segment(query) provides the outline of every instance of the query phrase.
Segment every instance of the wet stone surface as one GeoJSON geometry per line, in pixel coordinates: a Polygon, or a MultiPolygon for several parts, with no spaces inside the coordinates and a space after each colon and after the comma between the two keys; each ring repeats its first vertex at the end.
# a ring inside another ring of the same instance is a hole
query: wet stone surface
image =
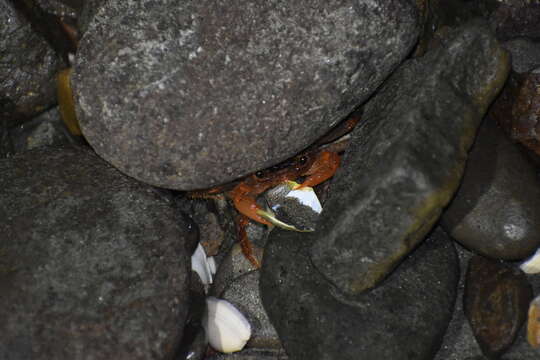
{"type": "Polygon", "coordinates": [[[519,142],[540,156],[540,93],[538,90],[540,87],[540,60],[535,68],[531,72],[520,74],[512,73],[503,91],[493,106],[490,112],[505,131],[512,139],[519,142]]]}
{"type": "Polygon", "coordinates": [[[488,257],[511,260],[522,259],[532,254],[540,244],[540,229],[537,225],[540,221],[540,189],[535,168],[516,145],[508,140],[492,119],[488,117],[482,125],[470,154],[462,184],[454,199],[443,215],[443,225],[455,239],[467,247],[488,257]]]}
{"type": "Polygon", "coordinates": [[[518,38],[502,43],[503,47],[511,53],[512,59],[512,69],[518,73],[523,73],[531,71],[540,66],[540,39],[534,41],[526,38],[518,38]]]}
{"type": "Polygon", "coordinates": [[[121,174],[89,150],[71,147],[32,150],[0,161],[0,232],[4,235],[0,247],[0,332],[0,359],[79,359],[83,353],[85,359],[163,359],[172,357],[182,336],[182,326],[186,318],[188,297],[188,257],[186,245],[193,242],[190,225],[162,194],[121,174]]]}
{"type": "Polygon", "coordinates": [[[312,259],[314,264],[333,284],[346,293],[358,293],[377,284],[425,237],[459,185],[469,146],[473,141],[477,128],[487,107],[504,83],[508,69],[508,56],[500,47],[485,25],[475,21],[451,32],[442,47],[433,50],[421,58],[408,61],[397,71],[366,106],[362,120],[353,133],[352,142],[332,183],[332,193],[321,215],[321,220],[313,237],[312,259]]]}
{"type": "Polygon", "coordinates": [[[445,233],[439,229],[414,252],[379,286],[372,290],[353,297],[344,297],[333,288],[312,265],[309,258],[310,237],[306,234],[278,231],[272,232],[265,254],[261,277],[261,292],[264,306],[282,341],[283,345],[291,359],[358,359],[360,354],[367,359],[432,359],[445,331],[453,309],[458,277],[457,259],[452,243],[445,233]]]}
{"type": "Polygon", "coordinates": [[[6,134],[6,138],[3,142],[4,147],[0,149],[0,158],[45,146],[56,146],[72,144],[79,144],[83,143],[82,138],[70,134],[68,130],[62,121],[57,106],[50,109],[35,117],[31,120],[7,129],[6,134]]]}
{"type": "MultiPolygon", "coordinates": [[[[463,308],[463,292],[465,285],[465,278],[468,262],[475,254],[456,244],[460,260],[461,274],[460,283],[458,287],[458,296],[453,316],[440,349],[434,359],[435,360],[489,360],[483,354],[474,336],[470,325],[465,316],[463,308]]],[[[499,358],[502,360],[534,360],[539,358],[540,351],[533,348],[527,343],[526,336],[526,326],[521,326],[516,339],[509,349],[499,358]]],[[[527,278],[533,286],[533,293],[538,294],[540,290],[540,278],[536,275],[531,275],[527,278]]],[[[515,264],[507,264],[511,266],[515,266],[515,264]]]]}
{"type": "Polygon", "coordinates": [[[498,357],[508,349],[514,341],[527,316],[529,303],[532,299],[532,288],[523,272],[504,265],[496,261],[479,256],[475,256],[469,262],[466,278],[465,291],[463,300],[465,314],[468,319],[476,339],[484,354],[489,357],[498,357]]]}
{"type": "Polygon", "coordinates": [[[16,13],[9,0],[0,0],[0,127],[3,121],[7,121],[7,127],[11,127],[26,119],[38,114],[51,106],[55,103],[55,93],[56,89],[55,74],[63,65],[61,61],[43,38],[36,34],[26,20],[16,13]]]}
{"type": "Polygon", "coordinates": [[[309,145],[369,97],[413,47],[417,34],[416,12],[412,3],[395,0],[262,2],[242,1],[233,4],[223,1],[203,1],[195,2],[122,0],[105,2],[89,24],[80,44],[72,79],[83,133],[97,153],[122,171],[142,181],[163,187],[185,190],[207,188],[283,161],[309,145]]]}

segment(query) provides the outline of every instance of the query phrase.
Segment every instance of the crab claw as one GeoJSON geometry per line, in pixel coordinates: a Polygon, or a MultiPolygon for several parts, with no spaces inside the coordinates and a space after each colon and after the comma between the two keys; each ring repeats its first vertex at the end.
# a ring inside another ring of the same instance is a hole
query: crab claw
{"type": "Polygon", "coordinates": [[[292,225],[286,223],[276,218],[274,214],[272,212],[263,210],[258,208],[257,213],[257,214],[263,218],[277,227],[281,228],[285,230],[301,232],[311,232],[315,230],[313,229],[299,229],[296,227],[292,225]]]}

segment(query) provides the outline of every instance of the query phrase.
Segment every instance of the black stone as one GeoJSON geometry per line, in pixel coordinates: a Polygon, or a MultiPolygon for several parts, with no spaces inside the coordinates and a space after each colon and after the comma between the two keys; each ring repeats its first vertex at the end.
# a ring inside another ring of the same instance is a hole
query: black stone
{"type": "Polygon", "coordinates": [[[472,22],[450,33],[442,46],[429,52],[421,58],[410,60],[397,71],[366,106],[361,122],[354,131],[351,145],[344,157],[342,167],[334,177],[331,196],[325,205],[314,240],[312,260],[316,267],[342,291],[351,294],[360,292],[377,284],[425,237],[458,187],[465,163],[467,152],[474,139],[477,128],[490,102],[502,87],[508,72],[508,55],[498,44],[487,27],[482,22],[472,22]]]}
{"type": "Polygon", "coordinates": [[[183,190],[200,189],[223,183],[283,161],[308,146],[370,96],[413,47],[418,33],[415,8],[412,3],[397,0],[357,1],[326,0],[312,1],[187,1],[120,0],[104,2],[88,25],[80,44],[72,79],[81,127],[85,136],[97,153],[125,173],[149,184],[183,190]]]}
{"type": "Polygon", "coordinates": [[[16,12],[11,1],[7,0],[0,0],[0,119],[7,119],[7,128],[11,127],[42,112],[53,105],[56,101],[56,80],[55,76],[60,67],[64,65],[62,61],[55,53],[43,37],[35,33],[30,24],[26,19],[16,12]]]}
{"type": "Polygon", "coordinates": [[[0,161],[0,258],[0,359],[76,359],[82,356],[86,359],[157,359],[172,358],[182,335],[182,327],[187,315],[189,258],[185,248],[185,240],[190,236],[188,226],[167,198],[150,187],[136,182],[120,173],[87,149],[65,147],[34,150],[0,161]]]}
{"type": "Polygon", "coordinates": [[[470,154],[462,184],[454,199],[443,215],[442,223],[445,228],[454,238],[465,246],[487,257],[511,260],[522,259],[532,254],[540,245],[540,190],[535,168],[517,146],[508,139],[492,118],[488,117],[483,123],[470,154]]]}
{"type": "Polygon", "coordinates": [[[440,344],[453,311],[458,275],[457,258],[450,238],[439,228],[414,252],[377,288],[353,297],[344,296],[325,280],[309,260],[310,235],[281,231],[273,232],[265,252],[260,284],[263,304],[282,341],[284,348],[291,359],[370,359],[415,360],[432,359],[440,344]]]}

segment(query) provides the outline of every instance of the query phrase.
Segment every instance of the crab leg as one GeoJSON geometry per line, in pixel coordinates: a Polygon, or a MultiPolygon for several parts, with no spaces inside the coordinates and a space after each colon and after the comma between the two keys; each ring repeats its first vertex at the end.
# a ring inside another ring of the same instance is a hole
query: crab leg
{"type": "Polygon", "coordinates": [[[253,251],[252,245],[247,236],[246,227],[249,222],[248,216],[240,215],[237,220],[237,231],[240,244],[242,252],[245,257],[255,268],[260,269],[261,265],[258,259],[254,256],[253,251]]]}

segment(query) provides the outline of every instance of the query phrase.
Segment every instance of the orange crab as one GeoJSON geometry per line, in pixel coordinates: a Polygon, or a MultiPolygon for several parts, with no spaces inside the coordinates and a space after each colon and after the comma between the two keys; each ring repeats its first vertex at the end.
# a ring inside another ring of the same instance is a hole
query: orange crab
{"type": "MultiPolygon", "coordinates": [[[[222,186],[202,192],[192,192],[191,197],[208,197],[208,195],[224,193],[231,198],[240,215],[237,224],[238,236],[243,254],[256,268],[260,267],[259,261],[253,254],[251,244],[247,236],[246,227],[250,219],[269,226],[275,225],[282,226],[287,224],[282,224],[270,213],[261,209],[257,202],[257,197],[269,189],[287,181],[291,181],[306,176],[305,180],[295,188],[313,187],[331,178],[339,167],[340,157],[337,152],[319,148],[320,146],[341,137],[352,130],[359,120],[359,115],[353,115],[318,141],[314,146],[301,154],[275,166],[255,173],[246,177],[241,181],[230,191],[224,191],[222,186]]],[[[291,225],[288,230],[296,230],[291,225]]]]}
{"type": "Polygon", "coordinates": [[[260,267],[259,261],[253,256],[251,245],[248,239],[245,228],[248,223],[248,218],[263,224],[271,226],[276,223],[271,222],[272,215],[261,209],[256,202],[257,196],[269,189],[289,180],[295,180],[302,176],[308,176],[298,188],[317,185],[332,177],[339,166],[340,158],[336,152],[324,151],[310,153],[299,156],[286,163],[286,166],[281,169],[270,169],[269,173],[261,172],[248,176],[245,180],[236,185],[228,194],[232,199],[235,207],[242,215],[237,223],[238,233],[242,250],[247,259],[256,267],[260,267]]]}

